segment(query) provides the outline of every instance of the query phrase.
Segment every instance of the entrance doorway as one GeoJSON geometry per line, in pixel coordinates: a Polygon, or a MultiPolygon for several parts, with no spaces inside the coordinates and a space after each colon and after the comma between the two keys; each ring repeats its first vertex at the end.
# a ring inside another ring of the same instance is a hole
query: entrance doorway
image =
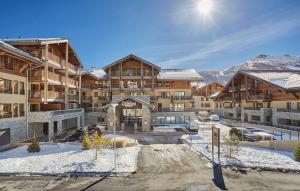
{"type": "Polygon", "coordinates": [[[124,127],[124,131],[131,132],[138,131],[142,131],[142,113],[141,109],[133,108],[123,108],[123,110],[121,118],[121,123],[123,123],[124,127]]]}

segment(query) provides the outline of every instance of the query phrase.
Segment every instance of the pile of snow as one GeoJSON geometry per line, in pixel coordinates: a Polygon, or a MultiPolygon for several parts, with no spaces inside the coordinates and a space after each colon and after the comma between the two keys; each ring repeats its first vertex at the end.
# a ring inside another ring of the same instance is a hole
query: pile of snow
{"type": "MultiPolygon", "coordinates": [[[[114,149],[104,149],[102,154],[98,155],[98,159],[95,161],[95,150],[82,150],[81,145],[77,145],[65,143],[66,144],[45,145],[41,145],[41,151],[38,153],[27,153],[27,146],[22,146],[15,149],[0,153],[0,173],[25,173],[48,174],[78,173],[76,172],[84,173],[92,173],[109,172],[114,169],[114,149]]],[[[122,172],[135,172],[135,164],[140,147],[136,146],[135,147],[121,148],[117,149],[117,169],[115,172],[119,173],[122,172]]]]}
{"type": "MultiPolygon", "coordinates": [[[[238,152],[234,154],[232,158],[229,158],[226,146],[223,144],[221,144],[221,155],[220,159],[221,165],[225,165],[242,167],[249,168],[277,169],[282,170],[300,170],[300,163],[293,160],[293,153],[286,151],[280,151],[265,149],[254,147],[241,146],[238,152]]],[[[204,141],[206,142],[204,143],[201,141],[202,137],[198,135],[199,143],[196,143],[196,141],[192,141],[188,136],[182,138],[186,146],[192,150],[198,152],[196,153],[201,153],[212,160],[212,147],[211,142],[204,141]]],[[[214,154],[216,161],[217,155],[217,148],[214,154]]],[[[194,136],[193,139],[197,139],[194,136]]]]}

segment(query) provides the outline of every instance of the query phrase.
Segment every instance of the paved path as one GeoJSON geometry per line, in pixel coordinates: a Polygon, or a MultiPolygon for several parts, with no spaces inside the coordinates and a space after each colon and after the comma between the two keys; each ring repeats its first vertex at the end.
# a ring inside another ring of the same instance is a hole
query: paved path
{"type": "Polygon", "coordinates": [[[278,190],[282,191],[287,190],[300,190],[300,174],[291,174],[268,172],[262,172],[250,171],[243,174],[239,172],[234,172],[227,170],[210,167],[206,161],[201,159],[197,154],[191,151],[185,146],[178,144],[151,144],[143,146],[138,156],[138,169],[136,173],[125,177],[109,177],[105,178],[97,177],[73,177],[69,178],[53,177],[0,177],[0,190],[7,190],[11,191],[18,190],[26,191],[45,190],[61,191],[70,190],[124,190],[128,191],[135,190],[188,190],[192,191],[201,190],[220,190],[223,180],[227,189],[240,191],[245,190],[270,190],[274,191],[278,190]],[[215,177],[215,181],[211,180],[215,177]]]}

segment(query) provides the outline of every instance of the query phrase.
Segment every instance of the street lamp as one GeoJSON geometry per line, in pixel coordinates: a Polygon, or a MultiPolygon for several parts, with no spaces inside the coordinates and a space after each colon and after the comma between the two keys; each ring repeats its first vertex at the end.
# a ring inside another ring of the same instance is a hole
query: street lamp
{"type": "Polygon", "coordinates": [[[116,112],[115,111],[118,104],[114,103],[112,104],[111,104],[113,108],[113,121],[114,137],[114,167],[116,172],[117,167],[116,160],[117,160],[116,151],[116,130],[115,115],[116,112]]]}

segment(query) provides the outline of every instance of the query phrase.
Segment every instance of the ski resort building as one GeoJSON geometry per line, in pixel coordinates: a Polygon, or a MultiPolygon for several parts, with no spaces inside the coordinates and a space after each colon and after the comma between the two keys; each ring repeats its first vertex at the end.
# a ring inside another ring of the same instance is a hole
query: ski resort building
{"type": "Polygon", "coordinates": [[[109,129],[113,129],[113,111],[116,115],[116,124],[118,130],[133,131],[150,131],[154,125],[177,124],[185,124],[195,116],[194,100],[192,92],[193,84],[203,83],[203,78],[193,69],[187,69],[183,70],[177,69],[162,69],[158,66],[132,54],[106,66],[102,70],[91,69],[90,71],[83,73],[83,87],[93,87],[82,91],[83,97],[87,99],[82,100],[85,107],[92,106],[94,109],[86,109],[87,111],[91,110],[101,113],[104,119],[92,117],[86,116],[87,119],[94,120],[89,122],[98,122],[106,120],[109,129]],[[102,112],[94,108],[103,108],[102,112]],[[114,112],[113,106],[116,107],[114,112]]]}
{"type": "MultiPolygon", "coordinates": [[[[44,137],[50,140],[53,136],[61,134],[64,131],[71,128],[78,128],[82,126],[84,122],[84,111],[79,107],[81,104],[81,72],[82,64],[73,47],[68,39],[56,38],[52,38],[48,39],[16,39],[4,40],[18,52],[25,52],[29,55],[36,57],[41,64],[37,66],[33,66],[29,65],[26,69],[22,67],[20,71],[24,73],[27,72],[28,86],[28,99],[26,100],[24,95],[24,102],[27,101],[28,108],[27,123],[27,138],[34,135],[38,137],[44,137]]],[[[26,82],[26,74],[22,79],[26,82]]],[[[20,110],[24,106],[19,106],[20,110]]]]}
{"type": "Polygon", "coordinates": [[[213,81],[213,82],[207,84],[203,83],[204,84],[199,84],[198,87],[194,87],[193,89],[194,105],[195,110],[200,111],[215,112],[216,106],[214,99],[220,92],[224,87],[225,86],[221,83],[217,81],[213,81]]]}
{"type": "Polygon", "coordinates": [[[300,72],[293,70],[264,70],[262,71],[239,71],[234,76],[226,85],[216,98],[216,112],[223,116],[225,118],[229,118],[245,122],[262,124],[291,129],[300,129],[300,72]]]}

